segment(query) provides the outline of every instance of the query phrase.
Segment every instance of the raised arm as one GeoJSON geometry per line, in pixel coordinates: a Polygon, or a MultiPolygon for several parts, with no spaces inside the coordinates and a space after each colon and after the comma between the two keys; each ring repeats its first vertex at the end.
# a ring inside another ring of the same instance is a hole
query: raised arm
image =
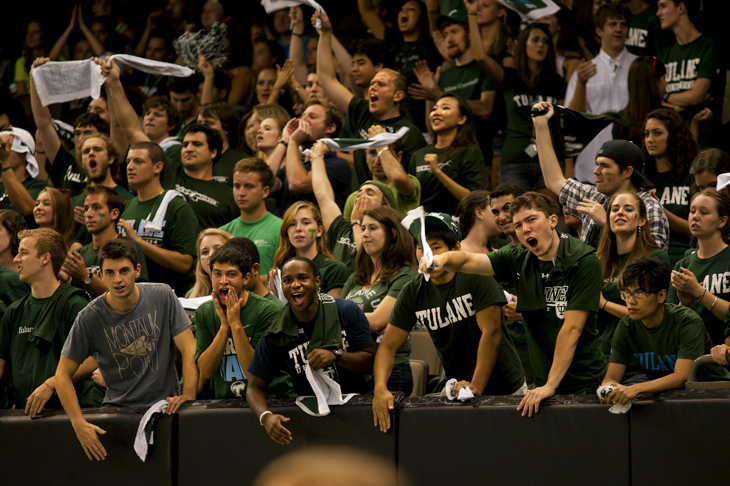
{"type": "Polygon", "coordinates": [[[60,56],[62,50],[68,41],[69,38],[75,29],[77,24],[77,20],[81,12],[81,5],[75,5],[72,10],[72,15],[69,24],[65,30],[57,40],[51,49],[48,56],[51,61],[57,61],[60,56]]]}
{"type": "Polygon", "coordinates": [[[203,75],[204,79],[200,103],[205,104],[211,103],[215,101],[213,94],[214,88],[215,70],[211,63],[205,58],[201,52],[198,52],[198,69],[203,75]]]}
{"type": "Polygon", "coordinates": [[[311,161],[311,180],[313,192],[317,201],[321,214],[325,231],[327,231],[336,217],[341,215],[342,213],[334,198],[334,192],[326,172],[323,155],[328,149],[323,142],[317,141],[312,150],[313,153],[311,161]]]}
{"type": "Polygon", "coordinates": [[[156,26],[155,22],[158,17],[163,13],[163,10],[159,10],[150,13],[147,18],[146,26],[134,51],[134,55],[138,57],[145,57],[147,45],[152,33],[156,26]]]}
{"type": "Polygon", "coordinates": [[[557,158],[553,145],[549,128],[548,121],[555,114],[553,106],[548,102],[538,102],[533,106],[533,110],[538,109],[542,111],[548,110],[546,114],[538,116],[532,118],[535,129],[535,136],[539,161],[546,187],[554,193],[559,194],[562,187],[566,181],[557,158]]]}
{"type": "Polygon", "coordinates": [[[374,37],[381,40],[385,38],[386,27],[381,18],[378,12],[378,9],[372,0],[358,0],[358,9],[363,23],[371,32],[374,37]]]}
{"type": "Polygon", "coordinates": [[[53,120],[50,111],[47,107],[43,106],[36,89],[33,77],[33,70],[50,61],[50,58],[38,58],[33,63],[30,75],[30,90],[31,106],[33,115],[37,128],[40,132],[42,137],[47,159],[52,164],[55,160],[61,145],[60,139],[53,125],[53,120]]]}
{"type": "Polygon", "coordinates": [[[130,223],[123,219],[120,219],[118,225],[124,229],[127,238],[135,241],[141,246],[145,256],[167,269],[172,270],[183,275],[187,274],[191,267],[193,262],[193,256],[180,253],[176,251],[162,248],[150,243],[139,237],[132,227],[130,223]]]}
{"type": "Polygon", "coordinates": [[[322,22],[322,27],[320,31],[320,38],[318,47],[317,64],[317,73],[319,78],[319,82],[330,100],[339,108],[342,113],[347,113],[353,94],[338,81],[336,77],[334,62],[332,54],[332,26],[326,14],[322,15],[315,13],[312,18],[313,24],[318,17],[322,22]]]}
{"type": "Polygon", "coordinates": [[[130,145],[144,141],[150,141],[149,137],[144,133],[140,125],[138,116],[134,109],[129,102],[127,98],[119,78],[120,74],[120,70],[113,58],[108,63],[103,60],[99,60],[102,67],[102,75],[107,74],[107,79],[105,84],[109,104],[113,106],[113,111],[110,110],[110,115],[115,122],[118,123],[121,130],[130,145]]]}
{"type": "MultiPolygon", "coordinates": [[[[389,147],[378,149],[378,157],[385,173],[388,178],[399,193],[407,197],[412,196],[414,189],[414,185],[412,180],[403,168],[401,162],[389,147]]],[[[372,125],[368,130],[368,138],[372,138],[381,133],[385,133],[385,129],[379,125],[372,125]]]]}
{"type": "Polygon", "coordinates": [[[477,8],[477,0],[463,0],[467,9],[469,22],[470,43],[475,59],[481,67],[494,82],[501,85],[504,80],[504,68],[497,62],[488,55],[484,49],[481,34],[481,29],[477,22],[476,12],[477,8]]]}
{"type": "Polygon", "coordinates": [[[307,121],[299,120],[298,127],[293,132],[289,140],[286,153],[286,173],[289,189],[292,193],[299,194],[309,194],[313,192],[311,172],[307,172],[301,160],[301,155],[299,151],[299,146],[311,136],[311,127],[307,121]]]}
{"type": "MultiPolygon", "coordinates": [[[[292,25],[292,29],[289,52],[289,58],[293,64],[293,76],[299,85],[305,85],[307,77],[307,66],[305,62],[305,47],[303,42],[304,30],[305,26],[301,6],[290,7],[289,15],[292,25]]],[[[302,96],[298,89],[297,95],[302,96]]]]}
{"type": "Polygon", "coordinates": [[[449,272],[458,272],[490,276],[494,276],[494,271],[490,259],[486,254],[476,253],[469,253],[461,251],[451,251],[438,255],[434,255],[434,270],[429,270],[424,257],[419,264],[419,271],[426,273],[437,272],[443,269],[449,272]]]}
{"type": "Polygon", "coordinates": [[[86,24],[83,18],[83,13],[81,8],[79,8],[78,13],[78,21],[79,27],[95,56],[101,56],[105,51],[104,47],[94,35],[90,30],[86,24]]]}
{"type": "Polygon", "coordinates": [[[441,170],[438,164],[438,158],[437,154],[431,154],[433,153],[424,155],[424,160],[429,163],[430,171],[458,202],[471,192],[471,190],[461,185],[441,170]]]}

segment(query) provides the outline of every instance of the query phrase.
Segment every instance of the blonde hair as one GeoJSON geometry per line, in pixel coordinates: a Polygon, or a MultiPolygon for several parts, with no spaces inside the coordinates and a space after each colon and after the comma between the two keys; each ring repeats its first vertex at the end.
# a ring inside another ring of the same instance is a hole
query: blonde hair
{"type": "Polygon", "coordinates": [[[196,243],[197,262],[195,272],[195,283],[186,297],[191,298],[201,297],[210,295],[212,291],[212,283],[209,275],[203,268],[200,254],[202,241],[207,236],[217,236],[221,238],[226,242],[232,238],[232,235],[222,230],[215,228],[209,228],[200,232],[197,238],[196,243]]]}
{"type": "Polygon", "coordinates": [[[317,252],[329,259],[334,258],[327,247],[327,238],[322,219],[321,214],[318,208],[308,201],[298,201],[290,206],[282,218],[282,223],[280,233],[279,245],[276,251],[274,259],[274,268],[281,268],[286,261],[296,255],[296,250],[291,243],[287,231],[299,210],[304,209],[308,210],[315,221],[318,227],[322,228],[322,235],[318,237],[316,242],[317,252]]]}

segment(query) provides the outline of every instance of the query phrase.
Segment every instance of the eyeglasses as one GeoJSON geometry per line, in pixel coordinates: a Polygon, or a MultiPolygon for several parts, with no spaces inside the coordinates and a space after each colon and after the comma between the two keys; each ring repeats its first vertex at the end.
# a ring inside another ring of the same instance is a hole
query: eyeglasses
{"type": "Polygon", "coordinates": [[[621,291],[620,296],[622,300],[627,301],[633,297],[637,301],[642,301],[646,299],[648,295],[652,294],[656,294],[658,292],[638,292],[632,293],[625,291],[621,291]]]}

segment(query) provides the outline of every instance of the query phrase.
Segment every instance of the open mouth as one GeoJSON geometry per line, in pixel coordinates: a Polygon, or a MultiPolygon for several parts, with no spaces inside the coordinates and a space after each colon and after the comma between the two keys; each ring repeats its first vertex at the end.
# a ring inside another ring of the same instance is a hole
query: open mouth
{"type": "Polygon", "coordinates": [[[97,162],[93,160],[90,160],[89,163],[89,167],[92,171],[93,170],[97,167],[97,162]]]}
{"type": "Polygon", "coordinates": [[[534,250],[537,249],[538,243],[539,243],[537,239],[533,237],[528,237],[525,242],[530,250],[534,250]]]}
{"type": "Polygon", "coordinates": [[[291,294],[291,297],[295,305],[300,305],[304,302],[305,294],[302,292],[296,292],[291,294]]]}
{"type": "Polygon", "coordinates": [[[228,297],[229,289],[227,288],[221,288],[218,293],[221,298],[225,299],[228,297]]]}
{"type": "Polygon", "coordinates": [[[125,290],[126,286],[115,286],[114,289],[116,293],[121,293],[125,290]]]}

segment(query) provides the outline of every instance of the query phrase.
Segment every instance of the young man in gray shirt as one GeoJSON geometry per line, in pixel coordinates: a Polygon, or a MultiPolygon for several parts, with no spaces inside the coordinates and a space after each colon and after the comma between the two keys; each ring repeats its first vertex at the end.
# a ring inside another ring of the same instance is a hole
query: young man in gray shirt
{"type": "Polygon", "coordinates": [[[107,454],[96,434],[106,432],[84,419],[70,379],[87,356],[94,355],[107,388],[104,404],[117,406],[148,407],[164,399],[168,400],[167,414],[175,414],[183,402],[195,399],[198,376],[198,370],[194,360],[196,345],[187,315],[170,287],[164,284],[152,283],[134,284],[140,270],[134,245],[122,239],[114,239],[103,246],[98,254],[103,279],[109,291],[96,299],[78,315],[64,346],[56,375],[56,389],[64,408],[89,459],[103,460],[107,454]],[[184,388],[181,396],[174,359],[174,346],[182,353],[184,388]]]}

